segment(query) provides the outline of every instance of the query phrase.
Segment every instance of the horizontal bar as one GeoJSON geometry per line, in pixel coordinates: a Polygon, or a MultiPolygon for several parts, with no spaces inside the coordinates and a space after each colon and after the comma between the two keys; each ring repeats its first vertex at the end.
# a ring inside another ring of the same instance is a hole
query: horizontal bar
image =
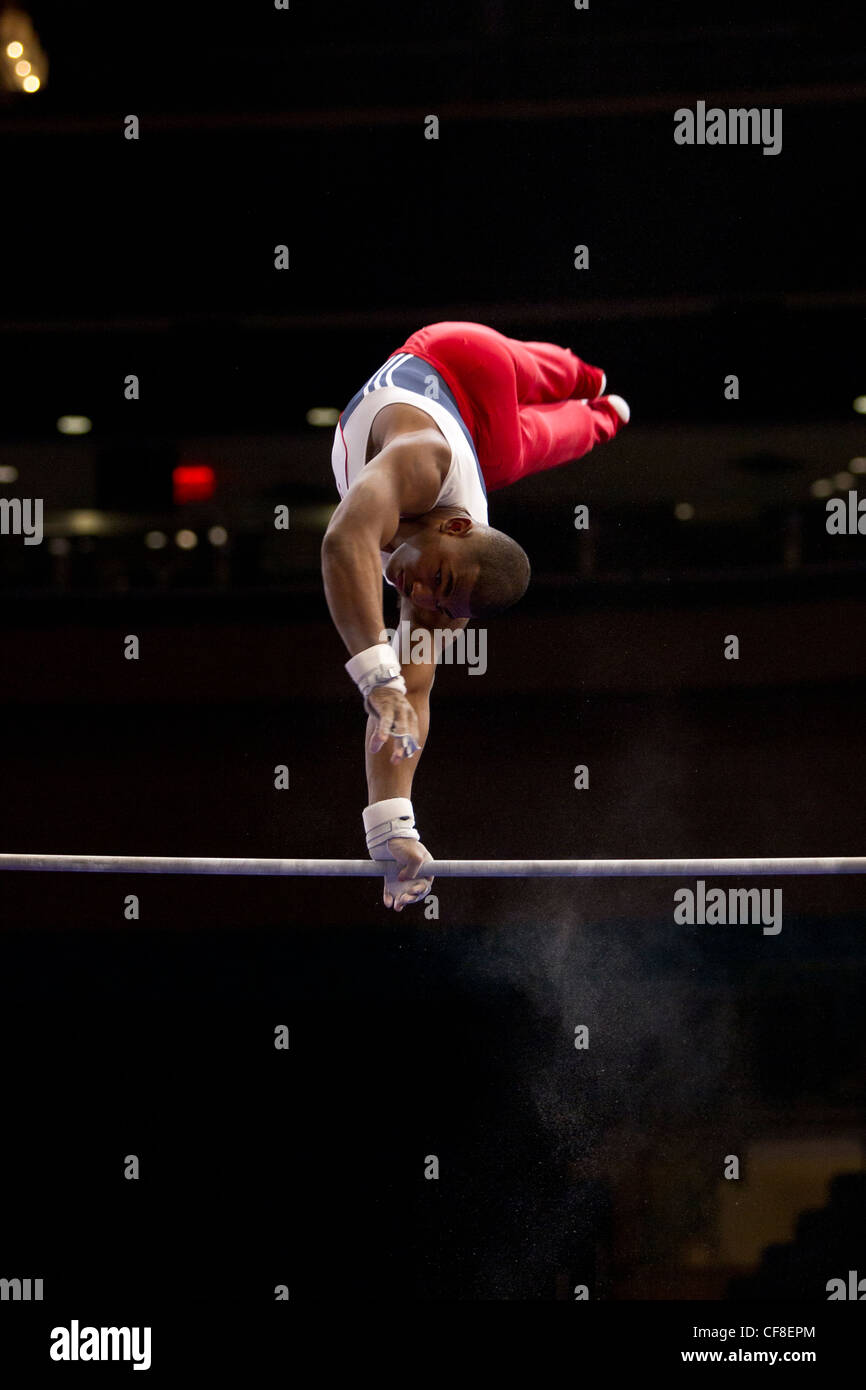
{"type": "MultiPolygon", "coordinates": [[[[431,861],[424,876],[486,878],[515,877],[522,878],[685,877],[815,875],[866,873],[866,856],[856,857],[786,857],[643,859],[466,860],[431,861]]],[[[147,874],[186,874],[255,876],[372,877],[382,875],[383,865],[367,859],[298,859],[30,854],[0,854],[0,870],[26,871],[147,874]]]]}

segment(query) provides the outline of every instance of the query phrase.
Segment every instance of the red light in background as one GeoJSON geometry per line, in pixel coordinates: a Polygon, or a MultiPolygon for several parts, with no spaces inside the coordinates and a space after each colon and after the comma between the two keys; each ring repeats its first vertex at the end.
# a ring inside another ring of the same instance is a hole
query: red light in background
{"type": "Polygon", "coordinates": [[[212,498],[215,492],[216,482],[214,471],[209,465],[197,464],[179,464],[173,469],[172,478],[174,503],[183,503],[203,501],[212,498]]]}

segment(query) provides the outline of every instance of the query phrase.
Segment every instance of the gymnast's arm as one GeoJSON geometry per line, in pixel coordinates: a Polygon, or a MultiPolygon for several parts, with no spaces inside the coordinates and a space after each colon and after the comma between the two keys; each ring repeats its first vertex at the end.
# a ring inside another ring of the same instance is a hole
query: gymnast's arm
{"type": "Polygon", "coordinates": [[[380,550],[395,537],[401,516],[421,515],[434,506],[442,485],[443,451],[451,452],[438,432],[423,430],[411,435],[403,434],[384,447],[366,466],[333,513],[322,543],[322,571],[326,597],[331,615],[351,657],[380,642],[384,627],[380,550]]]}
{"type": "MultiPolygon", "coordinates": [[[[410,760],[394,761],[376,733],[379,721],[371,716],[368,721],[366,747],[366,767],[370,803],[396,796],[411,798],[412,784],[420,753],[427,741],[430,719],[430,693],[434,682],[436,667],[435,661],[412,661],[413,645],[410,639],[409,651],[400,650],[401,672],[406,684],[406,698],[413,708],[418,724],[418,756],[410,760]]],[[[405,596],[401,599],[399,632],[411,634],[422,628],[432,633],[438,628],[443,630],[442,645],[447,648],[451,640],[449,633],[465,627],[468,619],[437,619],[430,611],[417,609],[405,596]]]]}
{"type": "MultiPolygon", "coordinates": [[[[333,620],[351,656],[381,642],[384,626],[380,549],[395,537],[401,515],[420,515],[434,507],[450,457],[450,450],[438,431],[423,429],[389,441],[368,464],[333,514],[322,545],[322,569],[327,602],[333,620]]],[[[379,713],[379,720],[370,719],[365,744],[368,776],[375,756],[375,780],[388,780],[383,770],[389,763],[389,743],[393,737],[394,750],[390,755],[391,772],[401,764],[409,776],[397,779],[398,786],[412,781],[411,755],[401,735],[409,734],[417,746],[422,742],[414,701],[425,715],[425,736],[429,713],[427,698],[433,672],[426,677],[416,669],[409,672],[406,696],[393,687],[383,686],[370,691],[369,703],[379,713]]],[[[398,910],[429,890],[429,882],[413,878],[417,865],[430,856],[419,841],[403,838],[387,842],[402,877],[398,887],[393,873],[386,871],[384,902],[398,910]]]]}
{"type": "MultiPolygon", "coordinates": [[[[401,672],[407,687],[406,698],[413,708],[417,721],[419,749],[415,757],[395,762],[377,734],[379,721],[371,716],[368,720],[366,742],[366,766],[369,803],[373,803],[393,797],[411,798],[413,778],[428,736],[430,719],[430,695],[436,672],[435,661],[415,662],[411,660],[413,645],[410,640],[408,652],[401,649],[401,672]]],[[[430,855],[421,841],[395,839],[388,842],[390,851],[405,878],[396,881],[393,873],[385,876],[384,902],[399,912],[405,906],[426,897],[432,886],[432,878],[421,876],[419,868],[430,855]]],[[[433,632],[438,625],[447,630],[443,634],[443,650],[451,642],[448,632],[467,626],[467,619],[442,619],[437,623],[430,611],[420,611],[404,595],[400,610],[400,633],[407,631],[403,624],[408,621],[410,634],[422,627],[433,632]]]]}

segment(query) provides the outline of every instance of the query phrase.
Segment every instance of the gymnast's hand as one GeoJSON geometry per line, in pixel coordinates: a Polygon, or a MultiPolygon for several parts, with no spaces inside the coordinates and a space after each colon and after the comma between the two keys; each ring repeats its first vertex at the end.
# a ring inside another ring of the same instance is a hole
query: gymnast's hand
{"type": "Polygon", "coordinates": [[[429,894],[433,881],[433,876],[424,876],[420,871],[424,864],[432,861],[432,857],[422,843],[412,839],[394,838],[387,841],[388,849],[395,862],[386,866],[383,900],[386,907],[392,907],[399,912],[405,906],[422,900],[429,894]]]}
{"type": "Polygon", "coordinates": [[[389,736],[395,740],[390,760],[392,764],[413,756],[420,746],[418,717],[410,701],[394,687],[379,686],[372,689],[367,698],[367,704],[377,725],[371,736],[369,746],[371,753],[377,753],[387,743],[389,736]]]}

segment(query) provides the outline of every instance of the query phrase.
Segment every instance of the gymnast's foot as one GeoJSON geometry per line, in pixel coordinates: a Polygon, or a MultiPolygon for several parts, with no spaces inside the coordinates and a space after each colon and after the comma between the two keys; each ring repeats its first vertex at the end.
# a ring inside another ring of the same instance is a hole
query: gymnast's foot
{"type": "Polygon", "coordinates": [[[620,428],[630,421],[630,408],[625,400],[619,395],[610,395],[586,402],[592,411],[602,412],[613,425],[613,430],[608,437],[612,438],[620,428]]]}

